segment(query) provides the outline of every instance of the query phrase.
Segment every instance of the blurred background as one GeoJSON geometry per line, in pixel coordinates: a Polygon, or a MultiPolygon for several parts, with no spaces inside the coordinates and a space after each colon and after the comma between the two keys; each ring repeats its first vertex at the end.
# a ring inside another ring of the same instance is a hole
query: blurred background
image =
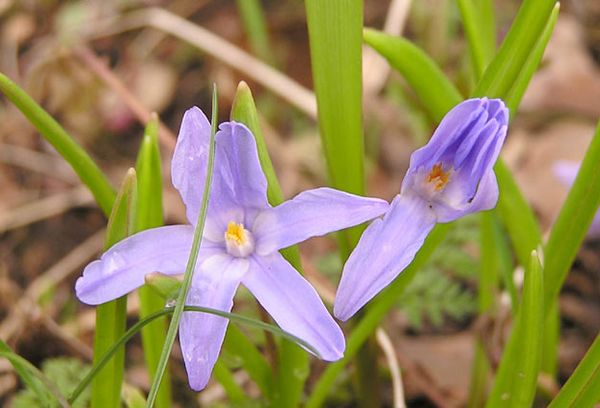
{"type": "MultiPolygon", "coordinates": [[[[316,123],[304,2],[297,0],[183,0],[163,1],[109,0],[0,0],[0,71],[19,84],[80,142],[117,184],[134,162],[149,113],[157,112],[164,124],[161,135],[167,223],[185,222],[183,207],[170,183],[169,163],[182,113],[194,104],[208,112],[213,81],[219,88],[219,118],[226,121],[238,81],[245,80],[253,90],[271,156],[287,198],[306,188],[328,184],[316,123]]],[[[100,253],[104,238],[105,218],[69,167],[8,100],[0,95],[0,337],[69,390],[90,361],[95,312],[74,299],[73,284],[84,265],[100,253]]],[[[482,335],[497,362],[506,336],[507,296],[500,293],[496,316],[475,318],[479,246],[477,218],[467,218],[456,223],[448,237],[398,301],[398,306],[384,323],[402,374],[408,406],[464,406],[467,400],[474,338],[482,335]]],[[[540,69],[534,77],[511,127],[502,153],[547,232],[569,189],[552,172],[557,160],[581,161],[600,115],[600,2],[593,0],[568,0],[561,4],[561,13],[540,69]]],[[[389,199],[397,194],[411,152],[432,134],[432,121],[401,77],[391,71],[370,49],[363,52],[365,141],[367,152],[367,187],[370,195],[389,199]]],[[[466,95],[473,85],[469,56],[456,2],[451,0],[365,0],[364,25],[407,36],[429,53],[466,95]]],[[[589,239],[581,249],[560,298],[562,332],[559,355],[559,378],[566,379],[600,329],[600,240],[589,239]]],[[[342,268],[333,238],[317,238],[301,245],[306,274],[327,300],[333,295],[342,268]]],[[[228,406],[221,389],[215,382],[199,395],[188,389],[182,363],[172,364],[178,403],[182,406],[228,406]]],[[[26,407],[31,403],[7,361],[0,361],[0,404],[26,407]]],[[[131,387],[146,390],[149,385],[138,338],[128,344],[126,381],[131,387]]],[[[505,33],[521,2],[513,0],[496,0],[498,38],[505,33]]],[[[333,396],[337,406],[353,406],[350,386],[346,384],[333,396]]],[[[236,305],[238,312],[256,314],[251,298],[240,293],[236,305]]],[[[251,396],[259,392],[241,370],[235,376],[251,396]]],[[[132,322],[137,318],[137,301],[128,303],[132,322]]],[[[234,369],[239,362],[223,353],[224,361],[234,369]]],[[[391,391],[384,381],[384,401],[391,403],[391,391]]]]}

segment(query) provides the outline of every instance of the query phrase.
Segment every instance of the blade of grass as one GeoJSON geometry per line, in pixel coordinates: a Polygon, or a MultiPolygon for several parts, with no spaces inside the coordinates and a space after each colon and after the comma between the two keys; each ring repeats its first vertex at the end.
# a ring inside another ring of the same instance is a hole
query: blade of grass
{"type": "Polygon", "coordinates": [[[462,101],[463,97],[453,84],[447,78],[439,67],[423,50],[404,38],[391,36],[373,29],[364,29],[364,41],[387,60],[391,66],[403,76],[423,103],[424,107],[436,123],[440,121],[447,112],[455,105],[462,101]]]}
{"type": "Polygon", "coordinates": [[[527,88],[532,77],[539,66],[549,40],[553,32],[560,10],[560,3],[556,3],[554,7],[547,23],[531,54],[527,59],[520,72],[514,84],[507,95],[507,105],[510,112],[515,113],[527,88]]]}
{"type": "Polygon", "coordinates": [[[269,399],[272,393],[273,380],[272,371],[270,366],[264,357],[257,349],[255,345],[234,325],[228,328],[223,347],[231,353],[241,360],[242,367],[246,370],[250,377],[257,385],[266,399],[269,399]]]}
{"type": "Polygon", "coordinates": [[[263,60],[273,65],[274,59],[269,42],[265,17],[259,0],[237,0],[237,6],[243,23],[250,42],[251,47],[255,54],[263,60]]]}
{"type": "Polygon", "coordinates": [[[0,72],[0,90],[28,119],[40,133],[59,153],[72,167],[82,181],[89,188],[103,212],[108,216],[115,198],[115,192],[107,178],[81,146],[38,104],[24,91],[7,77],[0,72]]]}
{"type": "MultiPolygon", "coordinates": [[[[500,256],[496,239],[494,213],[489,211],[481,214],[480,219],[480,240],[481,262],[478,290],[478,313],[480,316],[489,313],[494,307],[494,302],[498,279],[498,267],[500,263],[500,256]]],[[[486,397],[488,385],[488,380],[491,370],[491,365],[486,353],[484,345],[480,337],[478,335],[475,340],[475,353],[472,365],[471,377],[469,393],[468,407],[478,407],[483,405],[486,397]]]]}
{"type": "Polygon", "coordinates": [[[600,334],[599,334],[568,380],[564,385],[558,394],[550,404],[548,408],[581,407],[591,407],[600,401],[600,334]]]}
{"type": "MultiPolygon", "coordinates": [[[[109,248],[132,233],[135,215],[137,194],[136,170],[130,169],[123,180],[120,190],[115,200],[108,223],[105,250],[109,248]]],[[[96,308],[96,324],[94,342],[94,364],[124,334],[126,326],[126,310],[127,298],[125,296],[100,305],[96,308]]],[[[123,380],[125,351],[122,347],[116,353],[112,359],[103,370],[98,373],[93,382],[90,403],[91,408],[121,407],[121,389],[123,380]]]]}
{"type": "MultiPolygon", "coordinates": [[[[273,385],[271,398],[274,406],[281,407],[294,407],[299,404],[306,379],[309,373],[309,362],[308,355],[301,349],[291,342],[283,340],[280,344],[278,352],[278,374],[272,380],[273,385]]],[[[255,104],[250,90],[245,82],[241,82],[238,86],[231,113],[231,119],[245,124],[251,131],[255,138],[260,162],[268,183],[267,196],[271,205],[278,205],[284,200],[282,191],[269,156],[259,123],[255,104]]],[[[299,251],[295,245],[280,252],[298,271],[302,271],[299,251]]]]}
{"type": "MultiPolygon", "coordinates": [[[[140,320],[129,329],[125,333],[119,340],[114,343],[111,347],[88,372],[68,398],[68,402],[72,404],[81,394],[97,374],[120,348],[144,327],[148,324],[159,318],[173,314],[176,309],[171,307],[160,310],[140,320]]],[[[195,306],[185,306],[183,311],[190,312],[199,312],[211,314],[225,318],[233,322],[248,325],[252,327],[267,331],[290,341],[296,343],[318,355],[318,353],[311,345],[273,325],[241,315],[233,313],[224,312],[219,310],[195,306]]]]}
{"type": "Polygon", "coordinates": [[[213,375],[215,378],[223,387],[227,396],[232,404],[238,405],[244,402],[245,398],[245,392],[237,383],[234,376],[224,364],[221,360],[217,360],[213,369],[213,375]]]}
{"type": "Polygon", "coordinates": [[[542,349],[542,337],[544,320],[543,309],[544,305],[543,292],[543,271],[537,252],[533,251],[531,255],[531,259],[525,275],[523,297],[516,320],[503,354],[494,384],[486,406],[491,408],[508,406],[528,408],[532,405],[537,385],[537,379],[540,368],[542,349]]]}
{"type": "Polygon", "coordinates": [[[23,382],[36,396],[39,401],[46,403],[57,404],[62,407],[70,407],[69,403],[52,382],[36,367],[28,361],[14,352],[4,341],[0,340],[0,357],[7,359],[13,367],[23,382]]]}
{"type": "MultiPolygon", "coordinates": [[[[362,114],[362,54],[363,0],[307,0],[305,4],[310,44],[312,72],[317,103],[319,128],[331,185],[335,188],[357,194],[364,194],[364,148],[362,114]]],[[[373,346],[376,340],[372,339],[359,353],[356,360],[355,379],[359,406],[375,407],[379,405],[380,394],[378,390],[377,349],[373,346]]],[[[346,260],[359,239],[364,228],[360,226],[337,234],[339,251],[342,261],[346,260]]]]}
{"type": "Polygon", "coordinates": [[[524,0],[513,23],[498,52],[485,71],[474,92],[474,96],[506,97],[516,81],[524,65],[531,55],[548,22],[556,0],[524,0]]]}
{"type": "Polygon", "coordinates": [[[211,134],[210,138],[206,177],[203,194],[202,204],[194,234],[191,250],[179,295],[177,299],[175,309],[167,333],[157,368],[155,377],[153,379],[147,402],[147,408],[153,407],[156,400],[157,394],[167,367],[168,360],[173,346],[179,325],[184,309],[188,293],[190,288],[200,246],[202,235],[204,228],[213,170],[215,147],[214,141],[217,128],[217,96],[216,85],[213,89],[211,127],[211,134]]]}
{"type": "Polygon", "coordinates": [[[493,30],[491,36],[489,31],[493,29],[493,15],[486,15],[486,19],[482,18],[485,12],[489,12],[491,7],[489,0],[480,1],[481,5],[476,5],[474,0],[458,0],[458,4],[465,32],[468,40],[475,79],[478,81],[484,73],[485,69],[494,56],[495,47],[495,43],[493,39],[493,30]],[[490,21],[492,24],[490,28],[490,21]]]}
{"type": "MultiPolygon", "coordinates": [[[[136,170],[138,177],[138,204],[136,212],[135,227],[136,232],[163,225],[162,186],[161,161],[158,138],[159,128],[159,118],[154,112],[146,126],[136,162],[136,170]]],[[[166,318],[162,318],[143,328],[141,333],[144,356],[150,378],[154,378],[165,339],[167,323],[166,318]]],[[[154,312],[163,308],[165,303],[161,296],[144,284],[139,290],[140,308],[140,319],[154,312]]],[[[166,408],[171,406],[171,382],[168,367],[165,371],[163,382],[158,392],[156,403],[157,408],[166,408]]]]}
{"type": "Polygon", "coordinates": [[[546,247],[545,271],[546,275],[544,295],[546,300],[545,312],[549,310],[559,293],[566,276],[589,227],[600,202],[600,121],[599,121],[593,138],[588,148],[574,183],[560,211],[557,219],[552,228],[546,247]]]}

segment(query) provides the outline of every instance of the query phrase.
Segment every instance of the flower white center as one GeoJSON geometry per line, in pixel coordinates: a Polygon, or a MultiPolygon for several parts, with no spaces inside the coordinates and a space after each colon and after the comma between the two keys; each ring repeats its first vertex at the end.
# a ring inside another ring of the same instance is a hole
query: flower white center
{"type": "Polygon", "coordinates": [[[254,239],[252,233],[245,229],[243,224],[234,222],[233,221],[228,223],[228,227],[224,234],[226,247],[227,252],[232,256],[241,258],[246,257],[254,251],[254,239]]]}
{"type": "Polygon", "coordinates": [[[438,199],[445,194],[444,191],[451,178],[453,170],[451,169],[444,169],[442,163],[438,163],[429,169],[420,168],[416,175],[414,187],[421,197],[429,201],[438,199]]]}

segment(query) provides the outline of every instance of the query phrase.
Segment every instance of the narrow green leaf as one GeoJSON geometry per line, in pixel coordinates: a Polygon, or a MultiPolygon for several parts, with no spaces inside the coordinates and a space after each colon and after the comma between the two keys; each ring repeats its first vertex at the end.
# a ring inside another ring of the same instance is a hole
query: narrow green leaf
{"type": "Polygon", "coordinates": [[[267,62],[272,64],[274,60],[273,54],[269,42],[265,17],[259,0],[237,0],[237,6],[250,42],[251,48],[258,57],[267,62]]]}
{"type": "Polygon", "coordinates": [[[485,407],[503,407],[508,406],[517,408],[521,407],[526,408],[531,407],[537,386],[537,379],[540,367],[542,348],[542,337],[544,321],[543,309],[544,305],[543,292],[543,271],[537,252],[533,251],[525,275],[522,302],[513,328],[503,354],[490,396],[485,407]]]}
{"type": "Polygon", "coordinates": [[[528,57],[515,81],[506,97],[509,110],[514,116],[531,79],[538,68],[549,40],[553,32],[559,13],[560,7],[560,3],[556,3],[541,35],[529,57],[528,57]]]}
{"type": "MultiPolygon", "coordinates": [[[[137,194],[136,170],[130,169],[127,173],[122,183],[121,188],[115,200],[108,223],[105,250],[132,233],[134,222],[137,194]]],[[[118,299],[96,306],[96,326],[94,342],[94,364],[124,334],[126,326],[126,295],[118,299]]],[[[93,383],[90,403],[92,408],[100,408],[121,407],[121,389],[123,380],[125,351],[122,347],[104,369],[97,374],[93,383]]]]}
{"type": "MultiPolygon", "coordinates": [[[[289,407],[297,406],[302,395],[304,384],[309,373],[309,362],[308,355],[301,349],[291,342],[281,341],[278,353],[278,375],[270,381],[274,384],[272,388],[273,393],[271,397],[274,406],[289,407]]],[[[259,159],[268,183],[267,195],[271,205],[277,205],[284,201],[282,192],[270,158],[267,149],[258,120],[258,116],[251,91],[245,82],[239,82],[231,113],[231,119],[243,123],[250,129],[254,136],[257,144],[259,159]]],[[[297,247],[293,246],[281,251],[282,255],[299,271],[301,271],[300,255],[297,247]]],[[[257,372],[255,376],[261,374],[257,372]]]]}
{"type": "Polygon", "coordinates": [[[364,29],[364,39],[366,43],[387,59],[391,66],[403,76],[421,100],[425,108],[436,123],[440,122],[444,115],[454,106],[462,101],[463,97],[438,66],[423,50],[404,38],[400,37],[394,37],[372,29],[364,29]]]}
{"type": "Polygon", "coordinates": [[[490,364],[483,342],[478,338],[475,343],[475,353],[472,364],[470,385],[469,390],[469,398],[467,404],[467,408],[478,408],[483,406],[487,396],[488,380],[491,370],[490,364]]]}
{"type": "MultiPolygon", "coordinates": [[[[137,158],[136,167],[138,178],[138,202],[135,223],[135,232],[161,226],[163,225],[162,184],[161,162],[158,138],[159,120],[157,114],[152,114],[151,119],[146,126],[137,158]]],[[[145,363],[151,378],[155,376],[165,338],[167,324],[166,317],[156,321],[142,329],[142,341],[145,363]]],[[[147,316],[163,308],[165,303],[164,299],[150,288],[145,285],[139,289],[140,307],[140,318],[147,316]]],[[[157,408],[166,408],[171,406],[171,382],[168,367],[165,372],[162,384],[158,392],[156,404],[157,408]]]]}
{"type": "Polygon", "coordinates": [[[600,401],[600,335],[597,335],[593,343],[568,380],[555,398],[549,406],[549,408],[582,407],[592,407],[600,401]]]}
{"type": "Polygon", "coordinates": [[[541,232],[533,211],[522,194],[510,171],[503,162],[499,160],[495,167],[496,174],[500,188],[500,193],[497,206],[497,210],[510,237],[520,265],[527,265],[530,255],[530,251],[538,247],[541,242],[541,232]]]}
{"type": "Polygon", "coordinates": [[[213,369],[213,376],[223,387],[231,403],[238,404],[242,403],[245,399],[245,392],[237,383],[234,376],[224,364],[221,360],[217,360],[213,369]]]}
{"type": "Polygon", "coordinates": [[[538,41],[541,37],[549,19],[556,0],[524,0],[512,25],[496,56],[489,65],[485,72],[474,93],[475,96],[506,97],[511,89],[517,81],[518,76],[535,48],[538,41]]]}
{"type": "Polygon", "coordinates": [[[588,148],[575,181],[562,207],[557,219],[552,228],[546,247],[546,253],[545,268],[546,274],[544,295],[546,300],[546,313],[558,295],[572,263],[582,242],[600,203],[600,121],[599,121],[593,138],[588,148]]]}
{"type": "Polygon", "coordinates": [[[0,357],[7,359],[11,364],[27,388],[33,391],[39,401],[46,401],[64,407],[69,407],[70,405],[54,384],[38,369],[25,359],[14,352],[4,341],[0,340],[0,357]]]}
{"type": "MultiPolygon", "coordinates": [[[[306,0],[305,5],[306,9],[313,79],[317,101],[319,129],[326,160],[331,185],[338,189],[357,194],[364,194],[364,150],[362,112],[362,52],[363,0],[306,0]]],[[[362,228],[352,228],[338,235],[341,256],[345,259],[360,237],[362,228]]]]}
{"type": "Polygon", "coordinates": [[[0,90],[29,120],[40,133],[59,153],[72,167],[84,184],[88,186],[105,215],[109,215],[115,197],[115,193],[107,178],[90,157],[77,143],[47,112],[19,87],[0,72],[0,90]]]}
{"type": "Polygon", "coordinates": [[[496,245],[496,237],[494,229],[494,216],[492,212],[485,212],[481,214],[481,223],[480,232],[481,264],[479,280],[478,297],[478,308],[480,315],[489,312],[493,307],[498,279],[498,268],[499,262],[498,245],[496,245]]]}
{"type": "Polygon", "coordinates": [[[235,326],[229,326],[224,342],[224,348],[241,360],[242,366],[257,385],[266,398],[270,398],[272,393],[273,379],[271,367],[262,354],[257,349],[255,345],[235,326]]]}
{"type": "MultiPolygon", "coordinates": [[[[68,402],[72,404],[81,394],[97,374],[120,348],[144,327],[148,324],[161,317],[173,314],[176,308],[166,308],[152,314],[139,321],[135,324],[119,339],[112,346],[93,366],[69,397],[68,402]]],[[[318,353],[312,346],[301,339],[294,336],[273,325],[238,314],[225,312],[219,310],[196,306],[185,306],[183,310],[187,312],[199,312],[211,314],[225,318],[233,322],[243,324],[266,331],[295,343],[318,355],[318,353]]]]}
{"type": "Polygon", "coordinates": [[[176,302],[175,309],[168,330],[156,371],[156,375],[154,376],[148,397],[147,406],[149,408],[153,407],[156,401],[158,391],[165,373],[170,355],[177,333],[187,297],[191,285],[199,250],[205,223],[213,171],[215,148],[215,136],[217,129],[217,95],[216,84],[213,88],[211,124],[211,133],[210,137],[206,176],[201,207],[197,223],[195,227],[193,240],[190,255],[187,262],[186,269],[180,292],[176,302]]]}
{"type": "MultiPolygon", "coordinates": [[[[473,0],[458,0],[458,4],[465,31],[469,42],[471,58],[476,80],[480,79],[487,66],[494,56],[495,44],[490,41],[490,28],[488,24],[493,21],[493,15],[484,20],[482,16],[485,11],[489,12],[490,6],[488,1],[479,1],[486,4],[481,5],[483,10],[480,9],[473,0]]],[[[493,30],[493,24],[491,29],[493,30]]]]}

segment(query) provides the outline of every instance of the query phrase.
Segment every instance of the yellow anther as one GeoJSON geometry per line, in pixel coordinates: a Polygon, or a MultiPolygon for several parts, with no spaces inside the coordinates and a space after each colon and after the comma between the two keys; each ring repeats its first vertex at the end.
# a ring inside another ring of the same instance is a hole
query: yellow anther
{"type": "Polygon", "coordinates": [[[439,163],[434,165],[432,169],[429,173],[427,177],[427,183],[434,183],[434,187],[435,191],[439,191],[443,189],[449,180],[450,172],[446,172],[442,169],[442,165],[443,164],[439,163]]]}
{"type": "Polygon", "coordinates": [[[236,245],[240,245],[244,244],[247,240],[246,233],[243,224],[239,224],[232,221],[228,223],[227,229],[225,233],[225,238],[227,241],[235,243],[236,245]]]}

